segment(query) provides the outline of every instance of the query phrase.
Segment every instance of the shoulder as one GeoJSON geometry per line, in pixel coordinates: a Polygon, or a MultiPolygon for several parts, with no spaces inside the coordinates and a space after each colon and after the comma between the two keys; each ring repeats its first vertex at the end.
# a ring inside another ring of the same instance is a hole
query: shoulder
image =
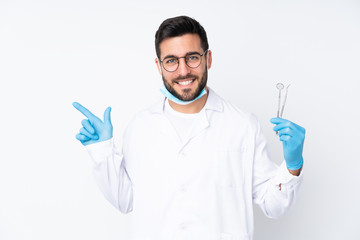
{"type": "Polygon", "coordinates": [[[160,98],[154,103],[141,110],[134,115],[131,119],[127,127],[128,130],[133,129],[136,127],[142,127],[140,126],[148,127],[152,126],[152,124],[157,122],[160,117],[163,110],[164,101],[165,99],[164,98],[160,98]]]}
{"type": "Polygon", "coordinates": [[[223,117],[223,118],[227,119],[232,122],[235,123],[239,124],[240,123],[251,126],[253,128],[255,128],[258,123],[258,120],[256,116],[252,113],[248,111],[237,106],[235,103],[231,102],[224,98],[217,95],[212,89],[211,91],[214,95],[214,97],[218,99],[219,103],[220,101],[222,106],[222,111],[220,112],[223,117]]]}

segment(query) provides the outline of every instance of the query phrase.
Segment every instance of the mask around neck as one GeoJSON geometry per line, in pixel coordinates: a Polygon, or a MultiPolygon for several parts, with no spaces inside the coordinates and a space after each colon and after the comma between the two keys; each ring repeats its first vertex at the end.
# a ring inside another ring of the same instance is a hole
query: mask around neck
{"type": "Polygon", "coordinates": [[[187,105],[195,101],[200,98],[208,92],[205,89],[205,88],[202,90],[198,97],[197,96],[194,100],[188,101],[183,101],[177,98],[170,93],[166,88],[164,84],[163,84],[160,89],[160,90],[164,95],[166,97],[170,100],[178,104],[183,105],[187,105]]]}

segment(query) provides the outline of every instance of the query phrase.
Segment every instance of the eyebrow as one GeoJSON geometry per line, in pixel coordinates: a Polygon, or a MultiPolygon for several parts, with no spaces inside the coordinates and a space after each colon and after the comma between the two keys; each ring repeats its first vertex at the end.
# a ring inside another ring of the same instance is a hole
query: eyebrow
{"type": "MultiPolygon", "coordinates": [[[[198,54],[202,55],[200,53],[196,51],[192,51],[192,52],[185,53],[187,54],[185,56],[194,54],[198,54]]],[[[178,58],[177,56],[173,55],[168,55],[164,57],[163,60],[169,58],[175,58],[173,57],[178,58]]]]}

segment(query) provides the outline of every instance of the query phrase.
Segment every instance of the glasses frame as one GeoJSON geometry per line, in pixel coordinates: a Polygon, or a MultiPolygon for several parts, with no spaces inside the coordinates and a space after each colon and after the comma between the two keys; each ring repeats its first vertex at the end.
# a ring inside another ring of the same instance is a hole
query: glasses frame
{"type": "Polygon", "coordinates": [[[190,68],[194,69],[200,66],[202,62],[202,57],[207,53],[209,49],[208,49],[206,50],[205,50],[203,54],[199,54],[200,56],[200,62],[198,66],[194,67],[189,66],[187,61],[186,58],[189,55],[194,55],[194,53],[192,54],[186,54],[185,56],[181,57],[167,57],[162,60],[160,60],[160,62],[165,70],[168,72],[175,72],[178,68],[180,63],[179,59],[184,58],[185,64],[190,68]],[[163,61],[168,58],[175,58],[177,61],[177,66],[175,70],[171,71],[167,70],[164,66],[163,61]]]}

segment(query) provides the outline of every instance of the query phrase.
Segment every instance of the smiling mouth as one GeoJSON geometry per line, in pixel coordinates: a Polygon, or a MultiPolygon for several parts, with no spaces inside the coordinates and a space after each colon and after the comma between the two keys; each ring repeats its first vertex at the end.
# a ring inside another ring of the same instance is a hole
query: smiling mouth
{"type": "Polygon", "coordinates": [[[176,81],[177,84],[181,86],[188,86],[192,84],[195,80],[196,79],[189,79],[191,80],[176,81]]]}

